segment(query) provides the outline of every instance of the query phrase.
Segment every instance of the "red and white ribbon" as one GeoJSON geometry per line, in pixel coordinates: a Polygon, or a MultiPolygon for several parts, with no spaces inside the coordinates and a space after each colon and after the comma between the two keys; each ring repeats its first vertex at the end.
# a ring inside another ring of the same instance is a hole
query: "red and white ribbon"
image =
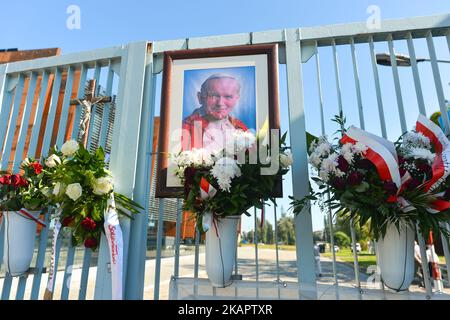
{"type": "Polygon", "coordinates": [[[24,208],[23,208],[18,211],[19,214],[28,219],[34,220],[33,221],[37,224],[43,226],[41,227],[46,227],[46,224],[44,222],[30,214],[28,210],[24,208]]]}
{"type": "Polygon", "coordinates": [[[416,131],[421,133],[429,138],[435,149],[436,155],[435,159],[432,165],[432,179],[426,183],[425,188],[426,191],[432,191],[440,185],[447,178],[450,173],[450,143],[441,128],[433,122],[422,115],[419,115],[416,125],[416,131]]]}
{"type": "Polygon", "coordinates": [[[200,183],[200,196],[202,200],[203,200],[214,197],[216,195],[217,191],[204,177],[202,177],[200,183]]]}
{"type": "Polygon", "coordinates": [[[395,147],[392,142],[352,126],[348,130],[341,140],[342,144],[349,143],[355,144],[358,142],[362,143],[368,148],[364,156],[375,165],[376,168],[380,177],[384,181],[393,181],[400,190],[401,186],[401,179],[398,164],[397,153],[396,155],[395,147]]]}
{"type": "Polygon", "coordinates": [[[105,218],[104,227],[110,255],[111,276],[112,282],[112,300],[123,300],[123,286],[122,282],[123,274],[123,236],[117,211],[115,205],[114,195],[112,193],[108,201],[108,207],[105,213],[105,218]]]}

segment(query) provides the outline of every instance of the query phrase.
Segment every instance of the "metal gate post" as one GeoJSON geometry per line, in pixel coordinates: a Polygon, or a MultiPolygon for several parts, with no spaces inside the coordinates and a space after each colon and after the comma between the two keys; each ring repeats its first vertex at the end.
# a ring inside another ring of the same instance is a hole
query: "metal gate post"
{"type": "Polygon", "coordinates": [[[145,266],[147,246],[147,232],[149,205],[150,189],[150,179],[152,151],[155,102],[156,77],[153,73],[153,55],[150,49],[147,55],[144,89],[144,96],[142,108],[141,127],[141,131],[139,137],[139,142],[134,199],[145,208],[132,222],[129,250],[129,258],[132,263],[128,265],[126,278],[125,299],[130,299],[135,300],[143,298],[145,274],[145,266]]]}
{"type": "MultiPolygon", "coordinates": [[[[110,168],[114,175],[116,191],[131,197],[135,189],[135,179],[137,170],[138,152],[138,146],[140,135],[143,96],[147,54],[147,41],[128,44],[121,62],[117,107],[115,118],[113,141],[110,168]]],[[[131,225],[133,225],[133,237],[139,237],[139,226],[142,221],[141,217],[137,216],[131,222],[126,218],[120,220],[123,233],[124,253],[123,270],[124,292],[126,288],[125,298],[137,288],[128,286],[125,281],[128,267],[138,263],[139,258],[135,248],[130,246],[131,225]]],[[[101,300],[111,299],[111,275],[108,270],[109,258],[109,249],[106,241],[102,240],[99,254],[95,292],[94,298],[101,300]]]]}
{"type": "MultiPolygon", "coordinates": [[[[286,59],[286,67],[288,95],[290,138],[291,147],[294,161],[292,167],[293,196],[300,199],[309,193],[309,183],[306,136],[306,131],[304,107],[302,73],[301,56],[300,29],[290,29],[285,31],[286,59]]],[[[313,248],[313,243],[312,222],[310,208],[305,208],[302,212],[295,217],[296,247],[297,258],[298,278],[300,289],[300,296],[309,299],[317,299],[317,292],[315,272],[315,264],[313,248]]]]}

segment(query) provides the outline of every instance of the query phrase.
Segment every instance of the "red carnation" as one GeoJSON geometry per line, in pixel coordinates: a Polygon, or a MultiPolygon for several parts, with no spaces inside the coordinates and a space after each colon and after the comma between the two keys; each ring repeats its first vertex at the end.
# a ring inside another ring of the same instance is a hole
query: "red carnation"
{"type": "Polygon", "coordinates": [[[68,216],[69,217],[65,217],[62,221],[61,223],[64,227],[68,227],[74,220],[74,217],[68,216]]]}
{"type": "Polygon", "coordinates": [[[397,194],[398,188],[396,184],[394,182],[390,181],[389,182],[385,182],[383,187],[386,192],[387,195],[392,196],[393,196],[397,194]]]}
{"type": "Polygon", "coordinates": [[[343,172],[347,172],[349,168],[349,164],[347,160],[341,155],[338,158],[338,164],[337,168],[341,171],[343,172]]]}
{"type": "Polygon", "coordinates": [[[96,226],[96,224],[94,220],[88,217],[86,217],[81,223],[81,225],[84,229],[88,231],[92,231],[95,230],[96,226]]]}
{"type": "Polygon", "coordinates": [[[360,159],[356,161],[355,166],[358,168],[367,170],[371,169],[371,168],[373,165],[371,161],[367,159],[360,159]]]}
{"type": "Polygon", "coordinates": [[[354,186],[358,185],[362,183],[364,177],[363,174],[357,171],[353,172],[352,172],[348,177],[347,181],[349,185],[354,186]]]}
{"type": "Polygon", "coordinates": [[[343,178],[339,177],[335,177],[332,181],[331,184],[333,187],[339,190],[341,190],[345,188],[345,180],[343,178]]]}
{"type": "Polygon", "coordinates": [[[30,166],[34,168],[35,174],[39,175],[42,172],[43,166],[37,162],[33,162],[35,163],[31,163],[30,166]]]}
{"type": "Polygon", "coordinates": [[[407,187],[409,190],[413,190],[420,186],[421,184],[421,183],[418,179],[414,179],[414,178],[410,180],[407,183],[407,187]]]}
{"type": "Polygon", "coordinates": [[[1,177],[0,178],[0,184],[6,185],[10,185],[11,183],[11,176],[8,174],[5,175],[1,177]]]}
{"type": "Polygon", "coordinates": [[[21,176],[19,174],[15,174],[13,175],[12,175],[10,179],[11,183],[10,183],[13,187],[17,188],[17,187],[21,186],[21,176]]]}
{"type": "Polygon", "coordinates": [[[19,186],[22,187],[28,187],[29,183],[26,179],[21,176],[20,177],[19,182],[19,186]]]}
{"type": "Polygon", "coordinates": [[[94,238],[87,238],[84,242],[84,246],[87,248],[93,248],[97,247],[97,243],[98,243],[96,239],[94,238]]]}

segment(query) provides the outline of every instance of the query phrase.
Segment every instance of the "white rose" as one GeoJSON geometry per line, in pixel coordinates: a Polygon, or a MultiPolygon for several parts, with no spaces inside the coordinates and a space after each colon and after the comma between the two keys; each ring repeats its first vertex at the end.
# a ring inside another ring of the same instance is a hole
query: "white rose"
{"type": "Polygon", "coordinates": [[[281,165],[283,168],[287,168],[292,165],[293,161],[292,154],[288,151],[284,153],[281,153],[280,156],[280,161],[281,165]]]}
{"type": "Polygon", "coordinates": [[[64,186],[65,187],[62,183],[58,182],[55,185],[54,189],[53,187],[53,195],[57,196],[61,194],[64,190],[64,186]]]}
{"type": "Polygon", "coordinates": [[[80,184],[79,183],[75,183],[67,186],[67,188],[65,194],[74,201],[76,201],[82,194],[82,188],[80,184]]]}
{"type": "Polygon", "coordinates": [[[61,163],[61,161],[59,157],[57,155],[53,154],[50,157],[49,156],[45,162],[45,165],[50,168],[52,168],[61,163]]]}
{"type": "Polygon", "coordinates": [[[111,178],[109,177],[102,177],[97,179],[96,179],[93,186],[93,193],[97,195],[101,195],[108,194],[113,188],[113,182],[111,178]]]}
{"type": "Polygon", "coordinates": [[[70,141],[65,142],[61,148],[62,153],[66,156],[71,156],[75,154],[78,150],[79,148],[79,144],[78,142],[74,140],[70,140],[70,141]]]}

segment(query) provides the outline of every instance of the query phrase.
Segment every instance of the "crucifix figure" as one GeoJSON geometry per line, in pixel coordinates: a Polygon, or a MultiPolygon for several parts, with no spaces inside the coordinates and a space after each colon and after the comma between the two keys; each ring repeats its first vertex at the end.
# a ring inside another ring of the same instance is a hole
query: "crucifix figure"
{"type": "Polygon", "coordinates": [[[84,110],[84,115],[82,120],[80,129],[81,133],[81,141],[86,148],[88,138],[89,126],[92,109],[93,106],[98,103],[107,103],[112,101],[112,98],[109,96],[95,96],[96,81],[97,80],[93,79],[89,81],[88,91],[84,98],[72,100],[70,102],[71,105],[81,105],[84,110]]]}

